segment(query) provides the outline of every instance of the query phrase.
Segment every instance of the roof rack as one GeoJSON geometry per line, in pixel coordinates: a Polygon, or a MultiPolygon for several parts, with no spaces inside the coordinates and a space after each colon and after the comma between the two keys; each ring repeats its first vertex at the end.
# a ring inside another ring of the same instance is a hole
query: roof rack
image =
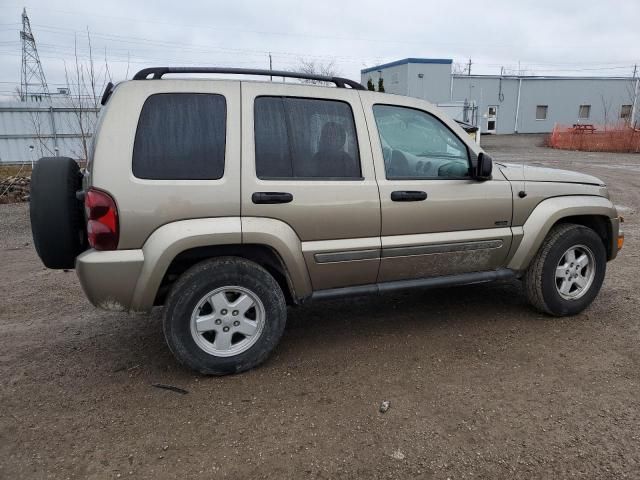
{"type": "Polygon", "coordinates": [[[357,90],[366,90],[363,85],[355,81],[340,77],[334,77],[293,72],[272,70],[217,67],[154,67],[142,69],[134,75],[133,80],[142,80],[149,79],[150,75],[153,75],[150,79],[161,79],[163,75],[168,74],[204,73],[211,74],[236,74],[249,75],[272,76],[320,81],[324,82],[333,83],[339,88],[345,88],[348,86],[357,90]]]}

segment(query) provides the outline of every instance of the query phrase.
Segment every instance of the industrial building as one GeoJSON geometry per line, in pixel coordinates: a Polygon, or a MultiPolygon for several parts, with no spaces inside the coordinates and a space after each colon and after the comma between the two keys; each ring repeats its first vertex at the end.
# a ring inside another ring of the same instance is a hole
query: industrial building
{"type": "Polygon", "coordinates": [[[426,99],[442,108],[454,118],[478,126],[483,133],[509,134],[514,133],[543,133],[552,131],[554,125],[588,124],[597,126],[619,124],[624,122],[640,124],[640,115],[638,103],[639,77],[586,77],[564,76],[488,75],[453,74],[452,59],[408,58],[361,70],[361,82],[365,85],[370,78],[376,86],[382,77],[386,92],[426,99]]]}
{"type": "Polygon", "coordinates": [[[85,144],[89,142],[97,119],[98,109],[92,106],[83,106],[81,110],[70,98],[49,96],[41,101],[0,101],[0,164],[31,163],[41,157],[62,155],[74,158],[84,158],[85,144]],[[80,120],[83,125],[80,129],[80,120]]]}

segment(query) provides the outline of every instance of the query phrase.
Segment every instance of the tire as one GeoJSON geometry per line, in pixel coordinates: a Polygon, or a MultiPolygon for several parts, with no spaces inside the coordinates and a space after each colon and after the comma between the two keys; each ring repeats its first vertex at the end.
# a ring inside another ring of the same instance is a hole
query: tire
{"type": "Polygon", "coordinates": [[[558,225],[552,228],[530,265],[524,277],[524,288],[529,301],[538,311],[554,316],[564,316],[575,315],[589,306],[599,292],[606,273],[606,251],[602,240],[596,232],[589,228],[580,225],[567,223],[558,225]],[[592,264],[593,271],[588,270],[592,264]],[[586,262],[587,268],[581,265],[586,262]],[[577,261],[571,262],[571,257],[577,261]],[[574,251],[572,257],[570,251],[574,251]]]}
{"type": "Polygon", "coordinates": [[[82,188],[82,176],[78,165],[73,159],[66,157],[49,157],[38,160],[32,172],[30,198],[30,217],[33,240],[36,251],[46,267],[53,269],[74,269],[75,259],[86,247],[86,238],[82,203],[76,198],[76,192],[82,188]]]}
{"type": "Polygon", "coordinates": [[[255,263],[239,257],[220,257],[197,264],[182,275],[175,283],[167,299],[163,323],[165,339],[174,356],[184,365],[205,375],[223,375],[242,372],[261,364],[269,355],[282,337],[286,321],[286,304],[283,292],[274,278],[263,268],[255,263]],[[249,331],[250,335],[244,335],[243,329],[249,331]],[[255,324],[255,331],[250,331],[255,324]],[[222,331],[226,328],[228,333],[222,331]]]}

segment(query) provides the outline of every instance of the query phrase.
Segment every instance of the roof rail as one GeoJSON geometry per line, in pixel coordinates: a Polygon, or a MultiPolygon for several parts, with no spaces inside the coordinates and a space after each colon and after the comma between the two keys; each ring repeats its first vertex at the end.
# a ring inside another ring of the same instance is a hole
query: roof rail
{"type": "Polygon", "coordinates": [[[202,73],[215,74],[236,74],[249,75],[272,76],[320,81],[324,82],[333,83],[339,88],[345,88],[348,86],[357,90],[365,90],[365,87],[361,84],[352,80],[340,77],[333,77],[295,72],[259,69],[232,68],[222,67],[154,67],[142,69],[134,75],[133,80],[143,80],[148,79],[152,75],[151,79],[161,79],[163,75],[168,74],[202,73]]]}

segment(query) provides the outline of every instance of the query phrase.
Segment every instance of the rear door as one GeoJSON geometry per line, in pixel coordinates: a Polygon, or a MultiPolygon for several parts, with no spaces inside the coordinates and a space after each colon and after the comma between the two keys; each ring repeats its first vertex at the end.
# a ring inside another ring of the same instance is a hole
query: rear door
{"type": "Polygon", "coordinates": [[[380,96],[362,92],[362,98],[371,134],[371,140],[381,199],[382,232],[381,237],[382,257],[378,281],[382,282],[493,270],[503,265],[511,243],[512,194],[510,185],[497,168],[493,169],[493,180],[476,181],[469,176],[470,150],[475,148],[461,129],[452,121],[445,118],[429,104],[419,100],[399,97],[392,102],[379,102],[380,96]]]}
{"type": "Polygon", "coordinates": [[[380,204],[367,128],[359,96],[355,90],[260,82],[243,82],[241,87],[242,103],[242,217],[266,217],[276,219],[290,226],[298,236],[314,290],[374,283],[378,272],[380,248],[380,204]]]}

